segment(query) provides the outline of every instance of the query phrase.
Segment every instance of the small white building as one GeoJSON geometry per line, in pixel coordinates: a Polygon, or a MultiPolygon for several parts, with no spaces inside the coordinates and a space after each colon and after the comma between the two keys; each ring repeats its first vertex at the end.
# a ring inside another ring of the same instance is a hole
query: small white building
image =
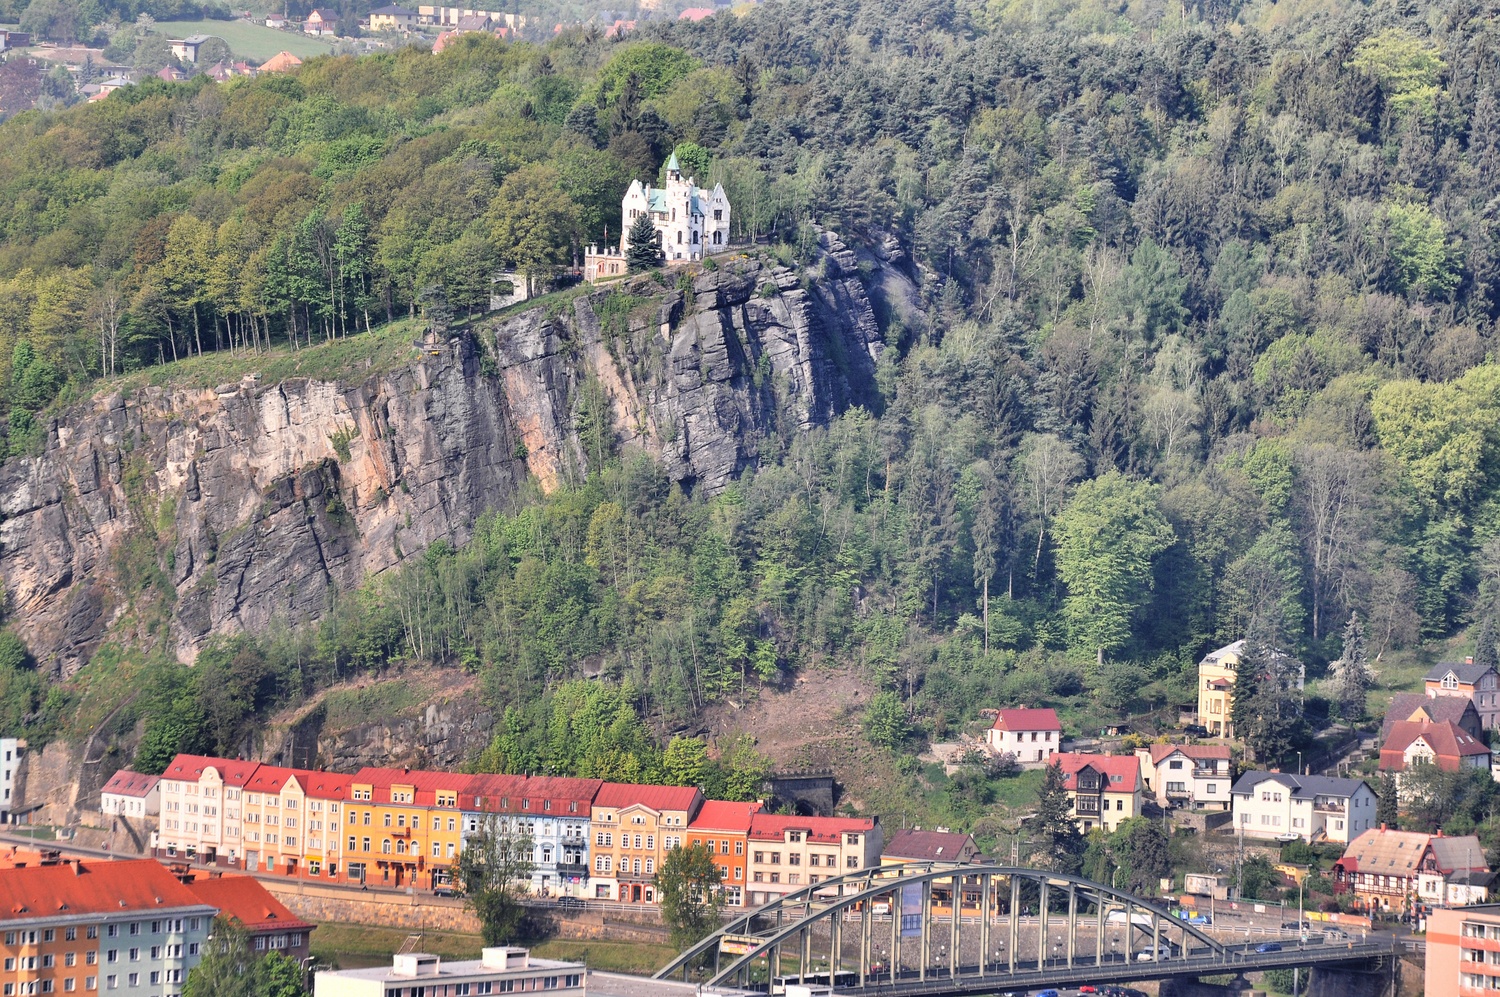
{"type": "Polygon", "coordinates": [[[1231,751],[1227,745],[1192,745],[1154,744],[1136,750],[1147,791],[1162,806],[1174,805],[1223,810],[1231,809],[1231,751]]]}
{"type": "Polygon", "coordinates": [[[1233,827],[1247,838],[1347,843],[1375,825],[1377,796],[1364,780],[1256,771],[1243,773],[1232,789],[1233,827]]]}
{"type": "Polygon", "coordinates": [[[1054,709],[1015,708],[1000,710],[991,729],[986,732],[986,742],[992,753],[1013,755],[1023,767],[1038,768],[1046,764],[1055,752],[1061,751],[1062,729],[1054,709]]]}
{"type": "Polygon", "coordinates": [[[0,823],[10,823],[10,813],[15,805],[15,789],[21,758],[26,748],[26,740],[14,738],[0,738],[0,758],[4,759],[0,766],[0,823]]]}
{"type": "Polygon", "coordinates": [[[146,775],[127,769],[121,769],[115,773],[101,790],[100,810],[103,814],[139,818],[158,815],[160,810],[159,776],[146,775]]]}
{"type": "Polygon", "coordinates": [[[389,967],[318,972],[314,979],[314,997],[389,997],[392,993],[401,995],[480,994],[543,991],[563,995],[584,993],[585,964],[533,958],[525,948],[494,947],[483,949],[481,959],[443,963],[439,956],[425,953],[397,953],[389,967]]]}
{"type": "Polygon", "coordinates": [[[666,186],[659,189],[635,179],[628,189],[622,202],[621,251],[628,249],[629,232],[633,223],[643,214],[650,215],[659,247],[668,262],[700,260],[706,255],[722,251],[729,244],[730,204],[721,184],[709,191],[697,186],[695,177],[683,178],[679,162],[674,152],[665,167],[666,186]]]}

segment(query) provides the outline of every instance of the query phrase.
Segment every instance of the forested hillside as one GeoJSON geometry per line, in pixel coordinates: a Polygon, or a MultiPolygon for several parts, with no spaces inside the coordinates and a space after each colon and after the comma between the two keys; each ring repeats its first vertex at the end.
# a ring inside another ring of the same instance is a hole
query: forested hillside
{"type": "MultiPolygon", "coordinates": [[[[758,466],[716,496],[688,491],[604,437],[592,475],[485,519],[467,549],[432,548],[420,564],[374,579],[317,628],[221,647],[199,673],[156,668],[160,702],[209,697],[232,718],[179,709],[157,746],[229,749],[247,717],[336,677],[408,656],[481,671],[498,702],[515,704],[490,762],[533,769],[584,764],[543,757],[549,691],[591,662],[627,682],[636,709],[660,731],[686,722],[706,704],[826,663],[854,663],[886,691],[871,730],[883,743],[971,718],[979,705],[1056,702],[1092,719],[1193,698],[1192,663],[1256,625],[1320,674],[1353,611],[1365,621],[1372,657],[1460,633],[1494,612],[1500,575],[1500,366],[1493,361],[1500,292],[1500,98],[1495,7],[1461,1],[1423,6],[1291,1],[1247,5],[773,2],[692,24],[645,25],[625,42],[572,31],[541,47],[467,37],[447,50],[314,60],[296,74],[223,85],[146,83],[69,112],[23,114],[0,126],[0,372],[12,460],[45,446],[49,414],[122,372],[200,353],[303,349],[448,300],[460,316],[482,309],[497,265],[543,280],[591,241],[617,238],[619,194],[632,177],[651,178],[673,148],[697,176],[725,184],[738,237],[762,239],[788,263],[812,263],[816,224],[866,247],[894,238],[917,269],[924,308],[881,315],[887,347],[875,374],[878,404],[848,410],[826,428],[761,441],[758,466]]],[[[13,716],[66,729],[77,686],[55,689],[47,707],[24,662],[11,675],[13,716]]],[[[585,766],[602,773],[630,751],[616,745],[585,766]]]]}

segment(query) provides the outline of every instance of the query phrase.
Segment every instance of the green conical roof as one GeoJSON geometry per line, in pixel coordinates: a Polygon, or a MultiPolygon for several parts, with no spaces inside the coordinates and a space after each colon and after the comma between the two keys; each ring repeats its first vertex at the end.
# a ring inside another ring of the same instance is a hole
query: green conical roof
{"type": "Polygon", "coordinates": [[[666,171],[676,171],[680,172],[680,166],[674,149],[666,166],[666,171]]]}

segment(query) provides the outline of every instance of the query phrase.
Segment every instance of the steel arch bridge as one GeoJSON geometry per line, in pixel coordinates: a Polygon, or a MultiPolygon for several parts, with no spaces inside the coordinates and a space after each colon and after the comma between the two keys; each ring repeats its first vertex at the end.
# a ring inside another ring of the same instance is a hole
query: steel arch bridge
{"type": "Polygon", "coordinates": [[[696,966],[712,964],[706,986],[749,985],[757,969],[767,977],[810,982],[838,971],[847,986],[866,987],[880,980],[923,983],[931,979],[1003,980],[1019,973],[1099,968],[1113,961],[1120,970],[1129,970],[1137,944],[1171,960],[1224,961],[1227,948],[1199,928],[1132,894],[1081,878],[1029,868],[931,862],[917,862],[863,870],[807,886],[733,918],[721,929],[685,951],[654,976],[664,980],[680,974],[685,981],[696,966]]]}

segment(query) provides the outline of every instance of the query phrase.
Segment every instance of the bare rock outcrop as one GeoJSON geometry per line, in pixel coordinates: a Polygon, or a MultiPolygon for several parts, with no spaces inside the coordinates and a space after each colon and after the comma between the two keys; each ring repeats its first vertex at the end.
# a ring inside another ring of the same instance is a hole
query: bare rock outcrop
{"type": "Polygon", "coordinates": [[[530,476],[548,490],[580,479],[607,453],[636,449],[654,454],[685,488],[716,492],[757,459],[764,441],[822,425],[849,406],[878,404],[874,372],[885,344],[865,286],[916,301],[899,259],[873,254],[862,260],[826,233],[815,264],[802,272],[754,258],[738,258],[713,270],[668,271],[664,284],[648,276],[577,296],[560,311],[540,306],[483,320],[445,342],[414,345],[410,361],[379,371],[350,371],[346,377],[262,383],[257,374],[211,389],[166,385],[100,393],[53,422],[44,453],[0,465],[0,572],[16,627],[45,667],[64,677],[80,668],[152,575],[169,608],[169,640],[180,658],[189,662],[210,635],[297,625],[326,613],[335,596],[441,539],[461,545],[486,509],[504,508],[530,476]]]}

